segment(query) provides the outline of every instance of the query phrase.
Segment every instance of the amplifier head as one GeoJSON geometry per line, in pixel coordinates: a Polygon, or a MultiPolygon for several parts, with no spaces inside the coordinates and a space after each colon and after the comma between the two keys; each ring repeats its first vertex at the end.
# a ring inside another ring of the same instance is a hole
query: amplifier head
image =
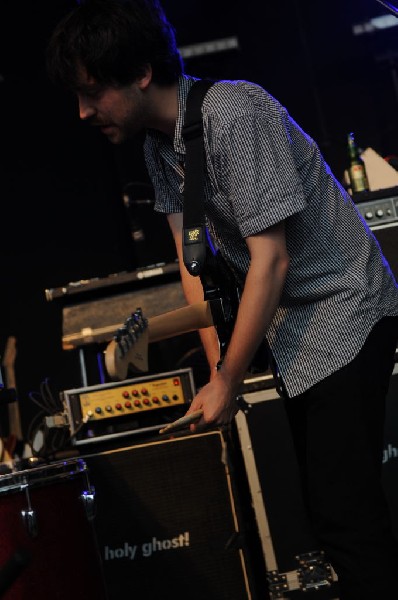
{"type": "Polygon", "coordinates": [[[169,372],[143,376],[127,380],[61,391],[61,396],[74,444],[79,445],[107,440],[145,431],[156,430],[182,416],[195,395],[195,388],[192,369],[187,368],[169,372]]]}
{"type": "Polygon", "coordinates": [[[355,200],[357,207],[363,218],[373,232],[379,243],[383,253],[388,262],[395,277],[398,281],[398,187],[372,192],[367,192],[355,195],[355,200]]]}

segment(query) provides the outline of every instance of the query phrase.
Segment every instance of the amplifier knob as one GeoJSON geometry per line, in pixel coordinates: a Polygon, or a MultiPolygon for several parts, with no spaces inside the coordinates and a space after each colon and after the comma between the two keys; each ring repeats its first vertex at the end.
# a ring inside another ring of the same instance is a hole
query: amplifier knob
{"type": "Polygon", "coordinates": [[[376,212],[376,216],[380,218],[384,216],[384,211],[382,209],[378,209],[376,212]]]}
{"type": "Polygon", "coordinates": [[[370,211],[367,211],[365,214],[365,219],[369,220],[372,219],[373,215],[374,214],[370,211]]]}

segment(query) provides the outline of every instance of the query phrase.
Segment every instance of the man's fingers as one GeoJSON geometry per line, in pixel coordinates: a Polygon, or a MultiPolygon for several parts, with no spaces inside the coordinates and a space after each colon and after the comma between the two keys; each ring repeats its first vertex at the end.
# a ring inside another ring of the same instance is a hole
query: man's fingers
{"type": "Polygon", "coordinates": [[[167,425],[164,428],[160,429],[159,434],[167,433],[180,428],[191,424],[200,419],[203,413],[203,409],[200,409],[187,414],[173,422],[167,425]]]}

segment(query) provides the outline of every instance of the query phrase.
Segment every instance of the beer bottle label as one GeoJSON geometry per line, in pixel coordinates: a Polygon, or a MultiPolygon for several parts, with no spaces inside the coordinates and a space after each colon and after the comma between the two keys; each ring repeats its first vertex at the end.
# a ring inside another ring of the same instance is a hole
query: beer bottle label
{"type": "Polygon", "coordinates": [[[358,192],[365,191],[369,189],[369,187],[365,171],[363,165],[352,165],[350,169],[350,178],[352,190],[354,192],[358,192]]]}

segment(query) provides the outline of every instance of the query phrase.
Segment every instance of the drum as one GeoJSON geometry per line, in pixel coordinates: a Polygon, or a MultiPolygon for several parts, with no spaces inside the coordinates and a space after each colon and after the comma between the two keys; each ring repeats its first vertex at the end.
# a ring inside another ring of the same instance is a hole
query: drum
{"type": "Polygon", "coordinates": [[[0,476],[0,595],[3,600],[78,600],[102,600],[106,598],[100,555],[97,548],[93,527],[95,495],[89,481],[86,463],[80,459],[71,459],[66,461],[38,466],[0,476]]]}

